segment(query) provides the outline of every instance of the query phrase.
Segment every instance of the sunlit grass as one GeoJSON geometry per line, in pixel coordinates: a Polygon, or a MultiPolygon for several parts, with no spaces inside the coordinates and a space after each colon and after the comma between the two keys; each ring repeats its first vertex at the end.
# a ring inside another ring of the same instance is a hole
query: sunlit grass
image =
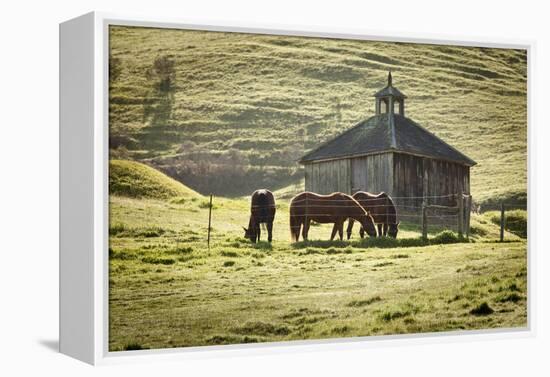
{"type": "MultiPolygon", "coordinates": [[[[356,234],[351,241],[328,241],[330,226],[313,226],[308,243],[291,244],[287,221],[288,211],[282,199],[276,216],[274,243],[263,242],[255,245],[243,238],[240,226],[248,223],[248,201],[213,198],[217,206],[213,212],[211,248],[206,245],[208,209],[200,207],[200,201],[186,201],[182,204],[150,199],[134,199],[112,196],[110,202],[111,225],[109,286],[110,350],[122,350],[342,337],[526,326],[526,242],[506,231],[507,243],[495,242],[499,228],[486,217],[480,217],[488,231],[484,237],[476,235],[468,242],[426,246],[419,244],[397,247],[388,244],[397,240],[373,239],[360,240],[356,234]]],[[[396,246],[417,241],[420,234],[413,225],[406,225],[407,230],[399,235],[396,246]]],[[[436,239],[439,230],[435,228],[429,239],[436,239]]]]}

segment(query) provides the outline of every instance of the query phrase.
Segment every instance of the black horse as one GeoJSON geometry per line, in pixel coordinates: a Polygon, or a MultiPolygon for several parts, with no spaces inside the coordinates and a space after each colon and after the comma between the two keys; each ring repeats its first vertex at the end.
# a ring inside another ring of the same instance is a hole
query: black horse
{"type": "Polygon", "coordinates": [[[251,213],[248,228],[242,228],[246,231],[244,237],[249,239],[255,243],[260,240],[261,231],[260,230],[260,224],[265,223],[268,234],[268,241],[272,242],[272,235],[273,223],[276,211],[275,200],[272,192],[266,189],[256,190],[252,195],[251,200],[251,213]]]}

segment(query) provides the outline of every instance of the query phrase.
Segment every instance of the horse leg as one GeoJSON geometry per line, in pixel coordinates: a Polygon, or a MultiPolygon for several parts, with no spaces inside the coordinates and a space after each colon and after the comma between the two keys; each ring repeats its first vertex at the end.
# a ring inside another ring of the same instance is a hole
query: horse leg
{"type": "Polygon", "coordinates": [[[378,237],[382,237],[383,233],[382,226],[382,224],[377,224],[378,232],[378,237]]]}
{"type": "Polygon", "coordinates": [[[257,223],[256,226],[256,235],[258,243],[260,241],[261,231],[260,223],[257,223]]]}
{"type": "Polygon", "coordinates": [[[303,240],[306,241],[307,241],[309,228],[310,222],[310,221],[311,220],[308,219],[304,220],[302,232],[303,240]]]}
{"type": "Polygon", "coordinates": [[[388,229],[389,227],[388,223],[385,223],[383,226],[383,235],[386,236],[387,236],[388,229]]]}
{"type": "Polygon", "coordinates": [[[349,240],[351,236],[354,223],[354,220],[350,218],[348,221],[347,234],[347,239],[349,240]]]}
{"type": "Polygon", "coordinates": [[[338,225],[338,229],[339,237],[342,242],[343,238],[343,231],[344,219],[343,219],[339,221],[338,225]]]}
{"type": "Polygon", "coordinates": [[[333,226],[333,227],[330,239],[332,241],[334,238],[338,229],[337,226],[337,222],[335,222],[333,226]]]}
{"type": "Polygon", "coordinates": [[[364,238],[365,235],[365,231],[363,227],[361,226],[359,233],[360,233],[360,237],[363,238],[364,238]]]}
{"type": "Polygon", "coordinates": [[[272,234],[273,224],[273,220],[272,220],[267,223],[268,241],[269,242],[271,243],[272,241],[272,234]]]}

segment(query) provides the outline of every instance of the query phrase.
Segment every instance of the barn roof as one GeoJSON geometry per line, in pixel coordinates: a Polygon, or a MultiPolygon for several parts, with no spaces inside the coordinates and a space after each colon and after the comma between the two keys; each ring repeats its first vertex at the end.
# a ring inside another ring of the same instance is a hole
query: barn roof
{"type": "Polygon", "coordinates": [[[398,98],[406,98],[406,97],[401,91],[396,88],[392,86],[387,86],[379,91],[373,96],[378,97],[385,97],[392,96],[398,98]]]}
{"type": "Polygon", "coordinates": [[[427,130],[410,119],[398,114],[390,113],[384,113],[370,118],[359,123],[338,136],[306,154],[301,158],[300,163],[306,163],[329,159],[335,159],[390,151],[406,153],[455,162],[472,167],[476,162],[463,154],[427,130]]]}
{"type": "Polygon", "coordinates": [[[406,97],[403,93],[393,86],[392,80],[391,69],[388,74],[388,81],[387,86],[379,91],[374,95],[376,98],[387,97],[393,97],[403,99],[407,98],[406,97]]]}

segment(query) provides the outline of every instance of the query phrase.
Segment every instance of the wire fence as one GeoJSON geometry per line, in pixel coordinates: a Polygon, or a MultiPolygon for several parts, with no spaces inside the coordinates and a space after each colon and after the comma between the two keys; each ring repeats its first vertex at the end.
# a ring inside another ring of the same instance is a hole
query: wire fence
{"type": "MultiPolygon", "coordinates": [[[[357,203],[371,214],[376,223],[385,223],[390,225],[402,222],[415,223],[421,226],[422,237],[427,239],[428,226],[441,230],[446,229],[452,230],[469,239],[470,231],[470,212],[476,212],[476,206],[472,201],[472,196],[465,193],[421,196],[394,196],[386,198],[380,198],[376,197],[349,202],[349,197],[336,199],[330,198],[313,198],[293,199],[288,204],[289,209],[297,210],[301,213],[289,213],[290,218],[297,217],[309,221],[317,222],[316,219],[322,222],[330,222],[329,218],[339,217],[342,212],[336,209],[357,207],[357,203]],[[421,204],[405,204],[404,201],[422,199],[421,204]],[[447,205],[433,204],[444,199],[447,205]],[[384,208],[392,209],[384,212],[384,208]]],[[[527,203],[509,203],[500,202],[500,240],[504,241],[504,230],[506,226],[506,210],[521,209],[527,209],[527,203]]],[[[280,204],[273,203],[264,205],[251,205],[251,212],[261,208],[266,209],[281,208],[280,204]]],[[[212,195],[210,199],[209,212],[208,243],[210,240],[210,224],[212,217],[212,195]]],[[[510,219],[509,224],[516,220],[510,219]]]]}
{"type": "Polygon", "coordinates": [[[465,233],[469,237],[469,227],[471,200],[471,195],[458,194],[415,196],[402,196],[359,198],[353,201],[349,201],[349,196],[339,198],[329,197],[313,197],[295,198],[284,204],[259,204],[251,205],[251,213],[259,209],[286,208],[290,209],[289,219],[300,218],[302,222],[308,221],[325,223],[329,223],[332,218],[341,217],[342,212],[351,211],[359,205],[372,215],[375,224],[396,224],[402,222],[421,225],[423,237],[427,238],[428,223],[431,228],[449,229],[457,232],[461,235],[465,233]],[[445,203],[449,205],[436,204],[434,203],[445,203]]]}

